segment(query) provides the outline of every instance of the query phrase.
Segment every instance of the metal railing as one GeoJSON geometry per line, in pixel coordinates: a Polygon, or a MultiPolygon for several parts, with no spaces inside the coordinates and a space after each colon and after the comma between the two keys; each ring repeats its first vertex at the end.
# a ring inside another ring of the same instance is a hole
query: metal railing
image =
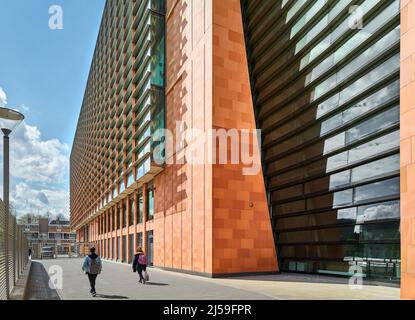
{"type": "Polygon", "coordinates": [[[15,286],[17,281],[22,274],[28,262],[28,252],[29,254],[28,242],[22,227],[18,225],[15,217],[10,214],[6,217],[5,207],[3,201],[0,200],[0,300],[4,300],[8,299],[11,292],[15,286]]]}

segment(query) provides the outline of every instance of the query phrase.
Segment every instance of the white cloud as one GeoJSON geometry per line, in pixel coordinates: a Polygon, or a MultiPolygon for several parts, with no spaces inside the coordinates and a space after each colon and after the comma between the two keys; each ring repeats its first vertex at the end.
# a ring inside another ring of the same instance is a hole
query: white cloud
{"type": "Polygon", "coordinates": [[[25,105],[22,105],[21,108],[23,109],[24,113],[28,113],[30,110],[30,108],[25,105]]]}
{"type": "Polygon", "coordinates": [[[69,146],[60,142],[58,139],[42,140],[40,131],[37,127],[29,125],[24,121],[11,136],[10,141],[10,148],[11,174],[15,177],[23,179],[28,182],[53,183],[62,183],[65,175],[69,167],[69,146]]]}
{"type": "MultiPolygon", "coordinates": [[[[69,156],[70,150],[69,146],[61,142],[57,139],[51,139],[43,140],[40,130],[36,127],[23,122],[12,134],[10,138],[10,173],[11,177],[10,200],[16,214],[21,215],[32,212],[46,213],[48,211],[54,214],[63,214],[69,218],[69,195],[67,183],[67,175],[69,167],[69,156]]],[[[0,86],[0,106],[5,106],[7,103],[7,96],[0,86]]],[[[0,173],[2,178],[2,168],[3,156],[1,151],[0,156],[1,162],[0,173]]],[[[3,139],[0,139],[0,150],[2,150],[3,144],[3,139]]],[[[26,106],[22,105],[23,110],[30,110],[26,106]]],[[[2,196],[2,185],[0,189],[2,196]]]]}
{"type": "Polygon", "coordinates": [[[7,103],[7,96],[3,89],[0,86],[0,107],[2,107],[6,105],[7,103]]]}
{"type": "Polygon", "coordinates": [[[67,217],[69,217],[69,192],[63,189],[53,190],[46,188],[35,189],[30,184],[23,182],[13,185],[10,194],[10,200],[14,210],[18,215],[22,215],[26,213],[42,213],[50,212],[55,215],[58,214],[63,214],[67,217]]]}

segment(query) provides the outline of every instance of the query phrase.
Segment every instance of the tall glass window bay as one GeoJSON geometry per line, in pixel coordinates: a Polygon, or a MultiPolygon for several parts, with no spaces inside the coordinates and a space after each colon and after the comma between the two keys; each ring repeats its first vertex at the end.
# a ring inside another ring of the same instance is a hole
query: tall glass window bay
{"type": "Polygon", "coordinates": [[[400,200],[400,139],[399,135],[400,107],[400,39],[399,0],[384,1],[372,0],[350,1],[279,1],[258,20],[255,15],[255,0],[241,0],[251,86],[257,124],[262,133],[263,170],[279,262],[280,270],[344,276],[351,276],[356,266],[362,267],[362,277],[391,282],[400,282],[400,236],[399,220],[400,200]],[[363,28],[350,28],[350,7],[357,4],[363,11],[363,28]],[[284,31],[279,33],[263,29],[263,20],[269,25],[270,19],[284,31]]]}

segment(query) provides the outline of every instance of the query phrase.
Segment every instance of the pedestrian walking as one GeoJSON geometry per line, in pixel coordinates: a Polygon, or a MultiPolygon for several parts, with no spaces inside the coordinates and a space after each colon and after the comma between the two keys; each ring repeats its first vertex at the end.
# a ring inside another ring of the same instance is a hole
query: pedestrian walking
{"type": "Polygon", "coordinates": [[[102,269],[102,263],[100,257],[94,252],[96,251],[94,247],[93,246],[90,250],[90,254],[86,257],[83,264],[82,269],[88,276],[88,277],[91,289],[89,290],[93,297],[96,297],[96,291],[95,287],[96,281],[98,274],[100,274],[102,269]]]}
{"type": "Polygon", "coordinates": [[[145,253],[141,247],[138,247],[136,253],[134,257],[133,264],[132,269],[133,267],[133,272],[138,272],[139,278],[139,282],[143,284],[145,284],[149,279],[148,274],[146,269],[147,267],[147,258],[145,254],[145,253]]]}

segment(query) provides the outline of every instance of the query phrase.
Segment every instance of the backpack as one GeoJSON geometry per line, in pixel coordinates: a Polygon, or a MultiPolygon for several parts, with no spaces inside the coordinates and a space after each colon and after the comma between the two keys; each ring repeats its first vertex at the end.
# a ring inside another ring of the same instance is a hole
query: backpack
{"type": "Polygon", "coordinates": [[[142,255],[139,255],[138,260],[138,264],[143,265],[147,265],[147,258],[144,254],[140,254],[142,255]]]}
{"type": "Polygon", "coordinates": [[[99,274],[100,270],[100,266],[97,260],[98,259],[91,259],[90,272],[88,273],[93,274],[99,274]]]}

